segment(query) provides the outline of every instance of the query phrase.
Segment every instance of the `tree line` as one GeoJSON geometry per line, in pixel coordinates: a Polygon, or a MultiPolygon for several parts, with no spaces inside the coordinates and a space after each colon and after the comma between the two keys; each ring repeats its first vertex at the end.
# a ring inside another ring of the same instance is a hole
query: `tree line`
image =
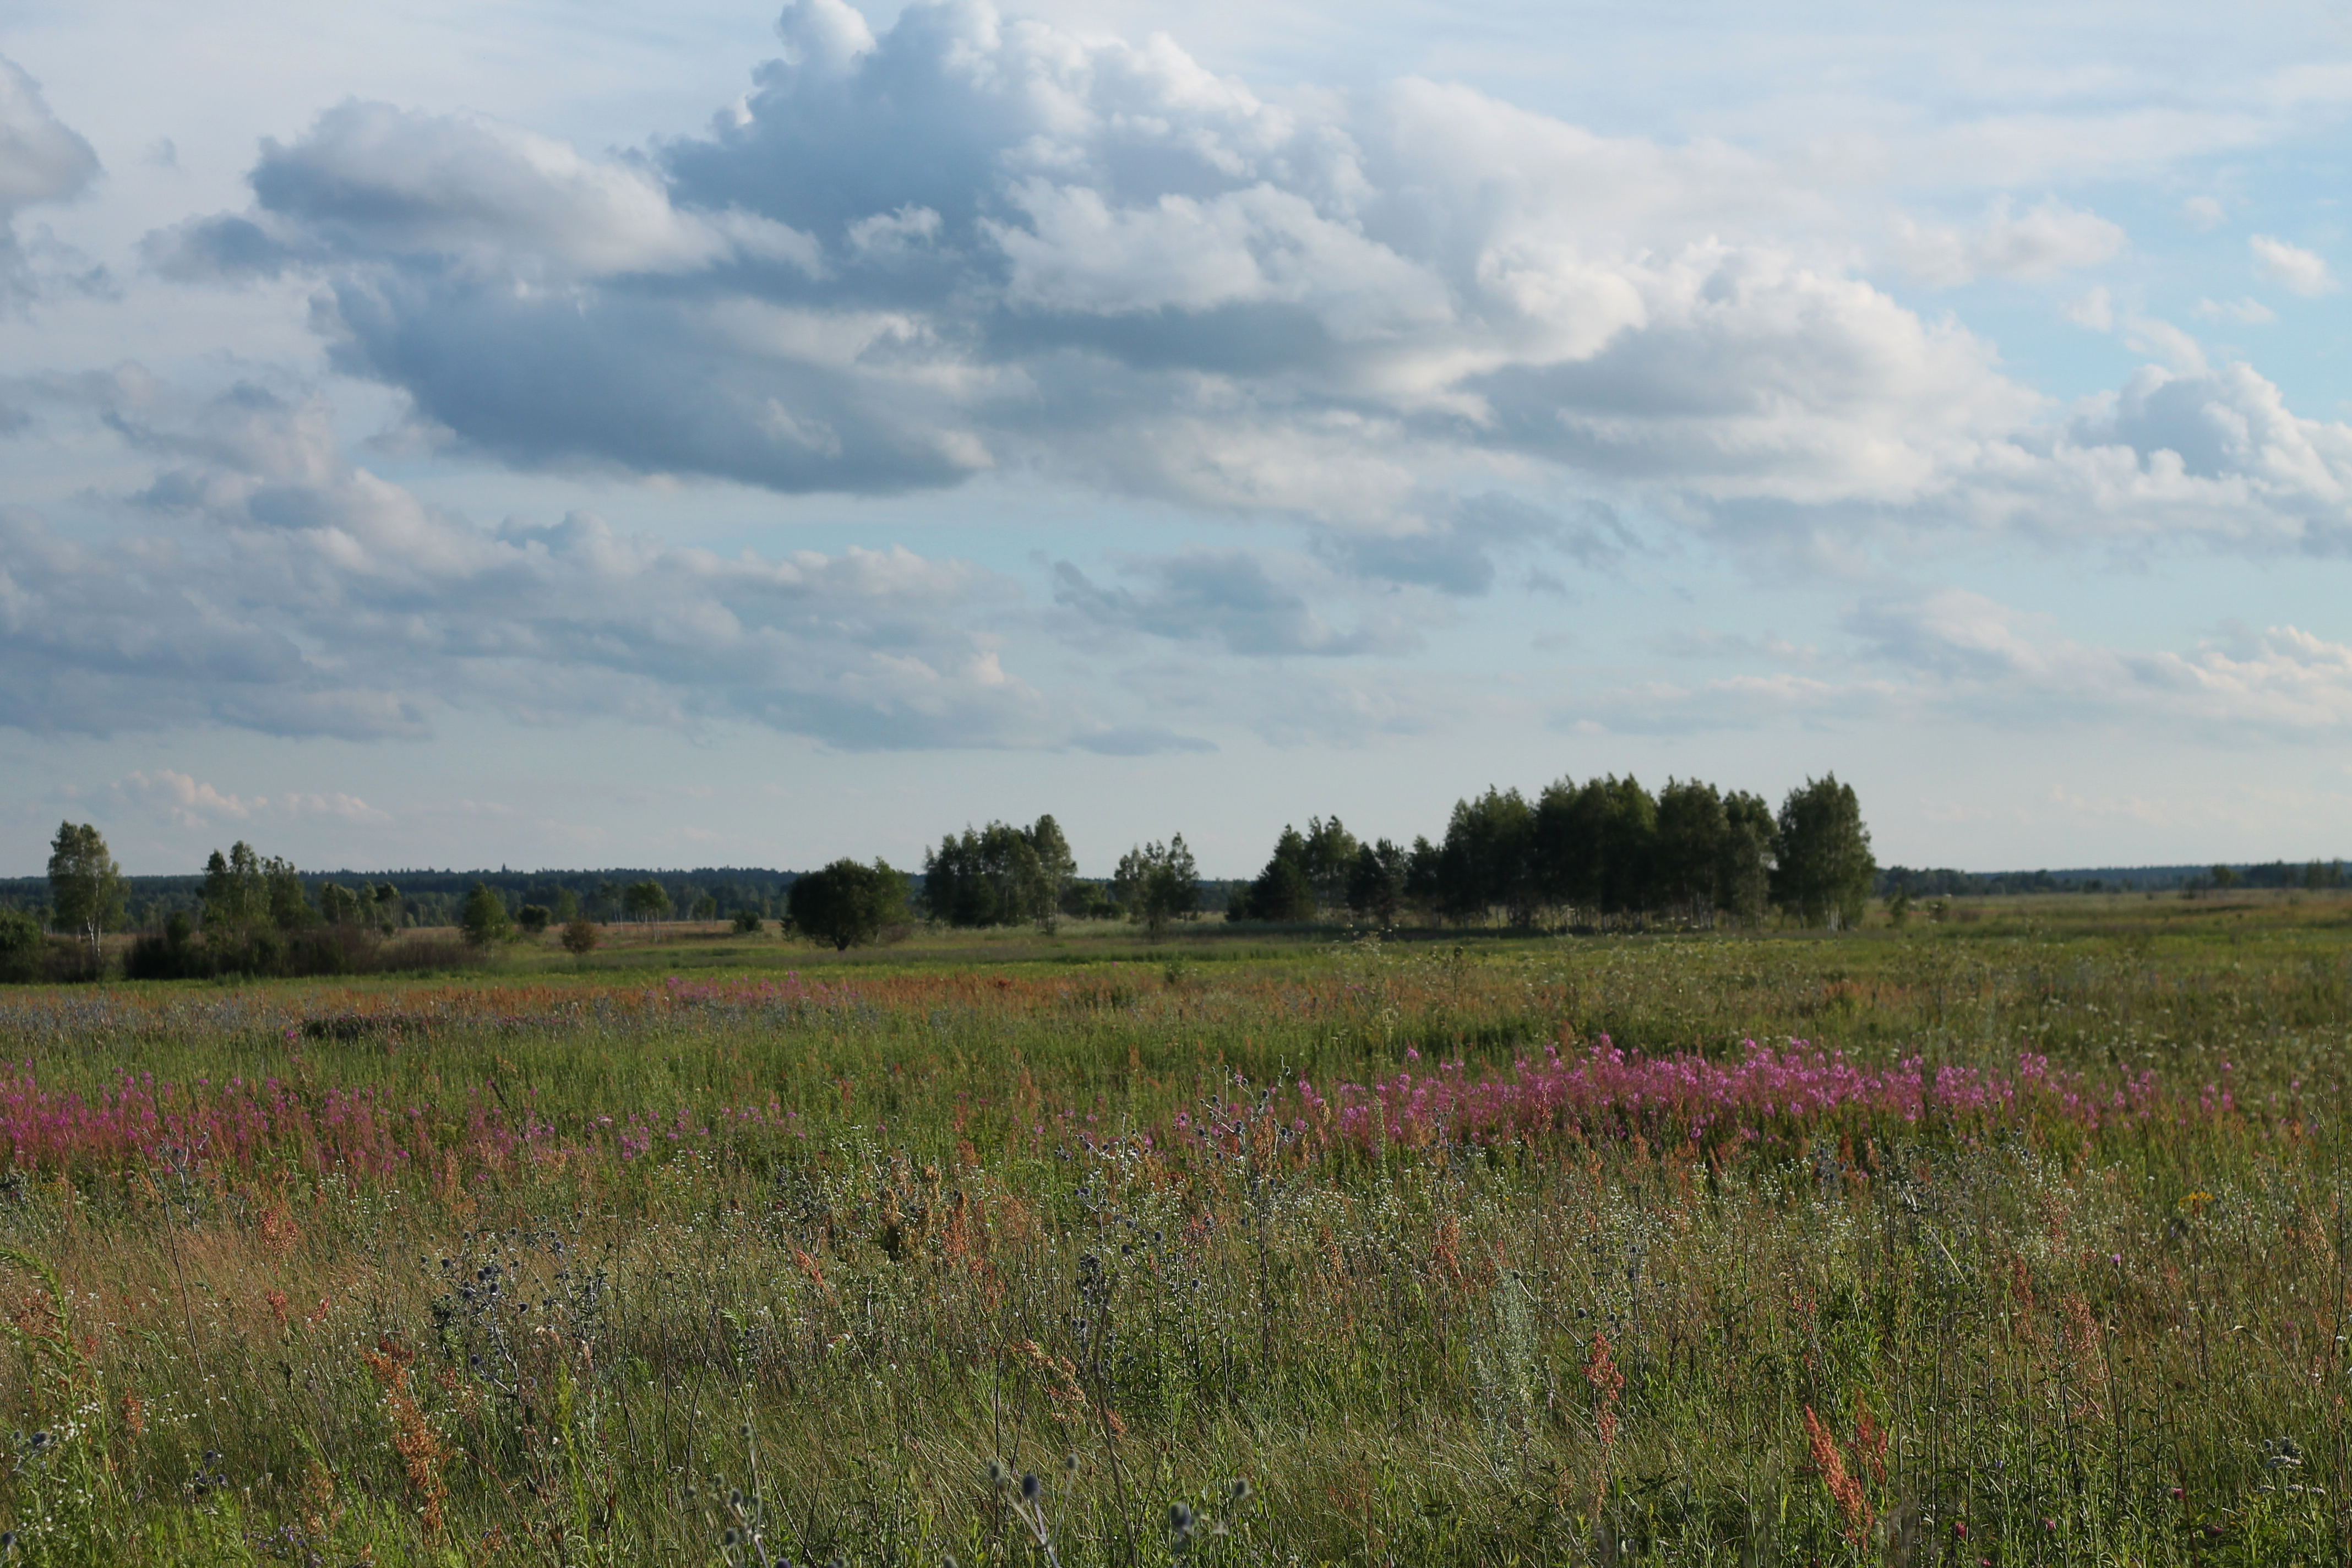
{"type": "MultiPolygon", "coordinates": [[[[1181,833],[1132,846],[1107,879],[1081,879],[1068,839],[1050,814],[1024,827],[998,821],[945,835],[913,873],[846,858],[806,874],[739,869],[691,873],[404,873],[432,884],[420,895],[386,881],[309,875],[242,842],[213,854],[184,900],[151,901],[124,970],[136,976],[354,972],[383,963],[383,939],[419,926],[455,927],[473,948],[556,928],[575,953],[594,947],[598,921],[730,918],[738,932],[758,932],[772,918],[803,938],[843,949],[883,939],[919,921],[963,929],[1029,924],[1049,932],[1064,919],[1126,918],[1157,933],[1222,906],[1226,921],[1298,924],[1344,918],[1386,927],[1404,921],[1585,928],[1615,923],[1752,924],[1772,917],[1828,930],[1859,925],[1869,900],[1996,890],[2078,890],[2138,885],[2341,888],[2342,863],[2147,869],[2147,880],[1878,868],[1855,791],[1830,773],[1790,790],[1776,809],[1757,794],[1673,778],[1654,794],[1631,775],[1576,780],[1564,777],[1532,794],[1495,786],[1456,802],[1440,838],[1360,840],[1335,815],[1283,828],[1260,872],[1244,883],[1204,882],[1181,833]]],[[[0,910],[0,979],[71,978],[100,972],[103,932],[123,928],[128,885],[94,826],[64,823],[52,845],[46,924],[22,910],[0,910]]],[[[415,943],[419,962],[447,963],[451,951],[415,943]]]]}
{"type": "Polygon", "coordinates": [[[1673,779],[1654,795],[1632,776],[1557,781],[1529,798],[1517,790],[1495,788],[1456,803],[1441,840],[1417,837],[1408,848],[1386,838],[1361,843],[1336,818],[1311,818],[1305,833],[1286,826],[1258,877],[1228,905],[1227,919],[1303,922],[1342,909],[1357,918],[1391,924],[1405,913],[1457,923],[1593,925],[1623,919],[1754,923],[1774,909],[1808,926],[1855,926],[1871,894],[1875,864],[1855,793],[1831,774],[1790,791],[1776,814],[1759,795],[1673,779]]]}

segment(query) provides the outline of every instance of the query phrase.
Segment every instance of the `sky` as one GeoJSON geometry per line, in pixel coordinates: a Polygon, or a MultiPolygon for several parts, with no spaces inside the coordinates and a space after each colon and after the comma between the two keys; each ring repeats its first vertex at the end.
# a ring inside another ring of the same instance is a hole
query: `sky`
{"type": "Polygon", "coordinates": [[[1403,0],[886,5],[436,0],[371,8],[266,0],[17,0],[0,19],[0,874],[37,874],[58,820],[95,821],[130,872],[188,872],[233,838],[314,868],[814,865],[845,854],[913,866],[944,831],[1053,812],[1092,876],[1136,842],[1182,832],[1208,875],[1250,874],[1284,825],[1336,814],[1362,837],[1437,836],[1460,795],[1607,773],[1700,778],[1770,798],[1829,772],[1857,788],[1881,862],[1991,868],[2300,858],[2352,853],[2352,350],[2351,18],[2326,5],[1436,5],[1403,0]]]}

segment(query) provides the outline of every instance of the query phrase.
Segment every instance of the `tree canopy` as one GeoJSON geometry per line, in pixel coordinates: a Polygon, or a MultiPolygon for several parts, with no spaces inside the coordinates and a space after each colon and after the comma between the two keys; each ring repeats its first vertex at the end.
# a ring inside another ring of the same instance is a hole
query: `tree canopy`
{"type": "Polygon", "coordinates": [[[88,942],[94,963],[102,953],[102,932],[121,923],[123,878],[97,826],[63,822],[55,837],[47,868],[53,922],[88,942]]]}
{"type": "Polygon", "coordinates": [[[812,941],[832,943],[838,952],[876,940],[890,926],[904,918],[908,879],[878,858],[869,866],[845,858],[793,881],[789,893],[789,910],[793,927],[812,941]]]}
{"type": "Polygon", "coordinates": [[[1156,841],[1135,847],[1119,860],[1112,879],[1114,898],[1128,919],[1143,924],[1154,939],[1164,933],[1171,921],[1192,918],[1198,912],[1200,894],[1197,865],[1181,833],[1163,843],[1156,841]]]}

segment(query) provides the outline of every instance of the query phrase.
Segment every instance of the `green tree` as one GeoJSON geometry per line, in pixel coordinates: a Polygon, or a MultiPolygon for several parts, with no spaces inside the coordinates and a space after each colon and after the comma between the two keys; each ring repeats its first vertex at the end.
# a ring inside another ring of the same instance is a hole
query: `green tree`
{"type": "Polygon", "coordinates": [[[271,857],[261,863],[269,921],[281,931],[291,932],[306,929],[318,922],[318,911],[311,906],[296,867],[283,857],[271,857]]]}
{"type": "Polygon", "coordinates": [[[404,916],[404,900],[395,886],[387,882],[374,887],[370,895],[373,921],[379,931],[387,935],[400,928],[404,916]]]}
{"type": "Polygon", "coordinates": [[[1136,847],[1120,858],[1112,879],[1114,896],[1128,920],[1144,924],[1151,937],[1157,941],[1172,920],[1194,918],[1198,910],[1200,893],[1196,863],[1180,832],[1163,845],[1156,841],[1136,847]]]}
{"type": "Polygon", "coordinates": [[[1317,910],[1317,889],[1308,871],[1310,850],[1308,839],[1286,824],[1265,868],[1253,882],[1235,895],[1227,907],[1228,921],[1254,920],[1289,922],[1313,920],[1317,910]]]}
{"type": "Polygon", "coordinates": [[[99,830],[93,825],[76,825],[62,822],[54,841],[47,870],[54,922],[88,943],[93,967],[102,960],[102,932],[121,924],[123,904],[123,879],[99,830]]]}
{"type": "Polygon", "coordinates": [[[1792,790],[1783,802],[1775,828],[1776,864],[1771,878],[1773,899],[1807,926],[1852,927],[1861,924],[1876,869],[1868,833],[1852,786],[1839,784],[1832,773],[1792,790]]]}
{"type": "Polygon", "coordinates": [[[1536,883],[1531,871],[1535,813],[1516,789],[1506,792],[1490,787],[1484,795],[1457,802],[1436,860],[1434,897],[1440,911],[1456,921],[1483,921],[1494,910],[1501,909],[1515,924],[1525,924],[1531,919],[1536,904],[1536,883]]]}
{"type": "Polygon", "coordinates": [[[623,910],[628,918],[646,921],[664,919],[671,912],[672,905],[668,893],[656,879],[646,879],[627,886],[621,894],[623,910]]]}
{"type": "Polygon", "coordinates": [[[322,885],[319,893],[319,906],[320,916],[330,926],[351,927],[362,924],[363,904],[359,894],[331,880],[322,885]]]}
{"type": "Polygon", "coordinates": [[[23,983],[37,981],[44,977],[48,942],[38,921],[28,913],[14,910],[0,910],[0,982],[23,983]]]}
{"type": "Polygon", "coordinates": [[[908,879],[878,858],[869,867],[845,858],[797,879],[789,889],[788,905],[793,927],[813,941],[832,943],[838,952],[871,942],[905,916],[908,879]]]}
{"type": "Polygon", "coordinates": [[[577,893],[568,886],[558,889],[551,913],[554,923],[566,926],[582,917],[577,893]]]}
{"type": "Polygon", "coordinates": [[[921,903],[928,920],[964,928],[1033,922],[1050,931],[1059,917],[1061,901],[1076,877],[1075,861],[1055,818],[1045,815],[1032,828],[1023,829],[1000,822],[943,837],[939,847],[925,854],[921,903]]]}
{"type": "Polygon", "coordinates": [[[1035,858],[1037,883],[1033,892],[1031,919],[1041,930],[1049,932],[1055,929],[1061,910],[1076,879],[1076,864],[1072,850],[1056,820],[1049,814],[1041,816],[1029,830],[1027,840],[1035,858]]]}
{"type": "Polygon", "coordinates": [[[1716,869],[1716,908],[1743,924],[1752,925],[1762,919],[1770,897],[1776,828],[1770,807],[1761,797],[1748,792],[1734,792],[1724,796],[1725,829],[1716,869]]]}
{"type": "Polygon", "coordinates": [[[1346,892],[1346,906],[1359,917],[1373,919],[1383,928],[1393,925],[1404,896],[1409,863],[1409,853],[1385,837],[1374,843],[1360,845],[1349,870],[1346,892]]]}
{"type": "Polygon", "coordinates": [[[266,921],[270,902],[262,861],[249,845],[241,840],[235,843],[226,857],[216,849],[208,858],[201,897],[204,924],[208,934],[227,939],[249,931],[266,921]]]}
{"type": "Polygon", "coordinates": [[[459,923],[466,940],[475,946],[487,949],[506,939],[509,933],[509,921],[504,900],[485,882],[478,880],[464,903],[459,923]]]}
{"type": "Polygon", "coordinates": [[[1681,782],[1670,778],[1657,798],[1653,869],[1654,906],[1697,918],[1713,914],[1717,903],[1717,870],[1729,825],[1722,799],[1715,786],[1696,781],[1681,782]]]}
{"type": "Polygon", "coordinates": [[[536,936],[545,932],[552,919],[552,910],[546,906],[534,903],[524,903],[517,911],[517,923],[525,933],[536,936]]]}
{"type": "Polygon", "coordinates": [[[1312,817],[1305,836],[1299,866],[1311,885],[1315,905],[1318,908],[1339,909],[1346,902],[1348,880],[1360,845],[1336,815],[1330,818],[1312,817]]]}

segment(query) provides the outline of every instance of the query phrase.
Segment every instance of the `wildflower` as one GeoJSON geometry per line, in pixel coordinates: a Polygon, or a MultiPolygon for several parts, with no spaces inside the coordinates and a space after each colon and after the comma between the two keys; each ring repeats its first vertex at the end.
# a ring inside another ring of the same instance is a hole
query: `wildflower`
{"type": "Polygon", "coordinates": [[[1252,1493],[1251,1484],[1246,1478],[1235,1478],[1230,1484],[1230,1490],[1233,1500],[1237,1503],[1247,1501],[1252,1493]]]}
{"type": "Polygon", "coordinates": [[[1004,1468],[999,1460],[992,1458],[988,1462],[986,1469],[987,1478],[992,1489],[1003,1489],[1008,1482],[1008,1476],[1004,1468]]]}
{"type": "Polygon", "coordinates": [[[1869,1527],[1871,1513],[1861,1482],[1848,1471],[1845,1461],[1832,1435],[1809,1406],[1804,1406],[1801,1413],[1808,1435],[1810,1455],[1813,1467],[1846,1520],[1849,1537],[1859,1542],[1869,1527]]]}
{"type": "Polygon", "coordinates": [[[1181,1535],[1189,1532],[1193,1523],[1192,1510],[1182,1500],[1171,1504],[1169,1514],[1170,1528],[1172,1532],[1181,1535]]]}
{"type": "Polygon", "coordinates": [[[1043,1488],[1040,1479],[1034,1472],[1024,1472],[1020,1480],[1020,1490],[1024,1501],[1034,1502],[1043,1488]]]}

